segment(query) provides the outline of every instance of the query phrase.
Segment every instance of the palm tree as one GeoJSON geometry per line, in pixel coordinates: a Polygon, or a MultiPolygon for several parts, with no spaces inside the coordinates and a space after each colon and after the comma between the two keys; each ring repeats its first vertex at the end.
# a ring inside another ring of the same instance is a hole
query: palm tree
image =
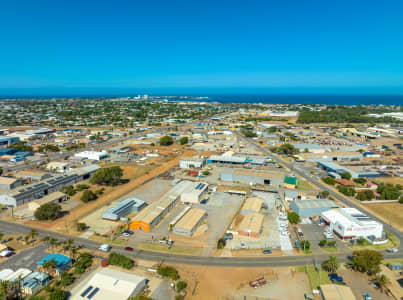
{"type": "Polygon", "coordinates": [[[334,273],[335,272],[336,272],[339,266],[339,264],[336,256],[330,256],[329,259],[324,262],[323,262],[322,266],[326,271],[334,273]]]}
{"type": "Polygon", "coordinates": [[[384,274],[380,274],[376,276],[376,281],[377,281],[379,285],[379,289],[383,292],[386,287],[386,284],[387,286],[390,282],[389,278],[385,275],[384,274]]]}
{"type": "Polygon", "coordinates": [[[55,248],[55,247],[58,243],[58,240],[52,237],[49,239],[49,244],[51,245],[52,251],[53,253],[55,248]]]}
{"type": "Polygon", "coordinates": [[[25,237],[24,235],[24,240],[25,244],[29,244],[28,243],[30,239],[30,238],[27,234],[25,237]]]}
{"type": "Polygon", "coordinates": [[[47,247],[51,246],[50,245],[50,241],[51,237],[50,236],[46,236],[43,238],[43,242],[45,242],[47,247]]]}
{"type": "Polygon", "coordinates": [[[8,295],[10,291],[10,287],[11,285],[9,281],[1,281],[0,284],[0,296],[3,296],[3,298],[0,297],[2,299],[7,299],[8,295]]]}
{"type": "Polygon", "coordinates": [[[56,269],[57,265],[57,264],[56,260],[52,259],[50,260],[48,260],[43,263],[43,267],[47,272],[49,274],[53,274],[54,269],[56,269]]]}
{"type": "Polygon", "coordinates": [[[29,237],[30,235],[32,241],[34,242],[34,240],[39,234],[37,230],[33,229],[32,228],[29,234],[29,237]]]}
{"type": "Polygon", "coordinates": [[[1,231],[0,234],[0,240],[3,239],[4,235],[1,231]]]}

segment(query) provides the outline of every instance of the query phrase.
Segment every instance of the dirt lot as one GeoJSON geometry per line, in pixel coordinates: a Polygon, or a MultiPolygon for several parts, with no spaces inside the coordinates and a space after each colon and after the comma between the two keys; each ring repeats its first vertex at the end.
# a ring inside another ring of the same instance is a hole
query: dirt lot
{"type": "Polygon", "coordinates": [[[377,179],[373,181],[377,181],[385,183],[398,184],[403,185],[403,178],[401,177],[378,177],[380,178],[375,178],[377,179]]]}
{"type": "Polygon", "coordinates": [[[375,203],[373,204],[366,204],[365,206],[367,209],[381,218],[387,223],[392,225],[392,226],[397,228],[402,231],[403,231],[403,205],[399,203],[375,203]]]}
{"type": "Polygon", "coordinates": [[[177,265],[181,278],[185,278],[188,283],[187,293],[188,293],[187,299],[243,299],[242,296],[250,296],[263,297],[271,299],[282,299],[295,300],[303,299],[303,294],[310,291],[309,282],[307,276],[303,273],[299,273],[293,272],[292,268],[229,268],[177,265]],[[253,288],[249,287],[248,282],[264,275],[269,284],[258,288],[253,288]],[[287,288],[290,286],[294,287],[291,289],[287,288]]]}

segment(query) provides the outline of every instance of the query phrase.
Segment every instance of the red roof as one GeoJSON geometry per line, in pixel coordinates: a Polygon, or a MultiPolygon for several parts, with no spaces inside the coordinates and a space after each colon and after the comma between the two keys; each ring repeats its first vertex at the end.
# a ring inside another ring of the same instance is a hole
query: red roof
{"type": "Polygon", "coordinates": [[[340,185],[347,186],[353,186],[356,184],[353,181],[345,179],[336,179],[336,182],[340,184],[340,185]]]}

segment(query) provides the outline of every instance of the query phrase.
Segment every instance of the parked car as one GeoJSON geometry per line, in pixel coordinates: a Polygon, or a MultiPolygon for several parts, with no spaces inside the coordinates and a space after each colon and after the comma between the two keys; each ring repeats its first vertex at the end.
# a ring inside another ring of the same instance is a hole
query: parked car
{"type": "Polygon", "coordinates": [[[131,247],[125,247],[124,249],[127,251],[133,251],[135,250],[131,247]]]}
{"type": "Polygon", "coordinates": [[[330,273],[329,276],[330,280],[334,282],[334,281],[339,282],[343,282],[344,280],[343,281],[343,277],[340,276],[339,277],[337,273],[330,273]]]}
{"type": "Polygon", "coordinates": [[[233,238],[233,234],[231,233],[225,233],[224,238],[226,240],[232,240],[233,238]]]}
{"type": "Polygon", "coordinates": [[[364,293],[364,299],[367,300],[372,300],[372,296],[371,298],[370,294],[366,293],[365,295],[364,293]]]}
{"type": "Polygon", "coordinates": [[[126,232],[124,232],[123,231],[122,236],[126,237],[130,237],[130,234],[126,232]]]}
{"type": "Polygon", "coordinates": [[[272,251],[268,249],[264,250],[263,249],[263,254],[272,254],[272,251]]]}
{"type": "Polygon", "coordinates": [[[99,250],[105,252],[109,252],[112,247],[110,245],[106,244],[102,244],[99,248],[99,250]]]}
{"type": "Polygon", "coordinates": [[[392,253],[397,253],[398,251],[398,249],[396,248],[390,248],[386,250],[387,252],[392,253]]]}

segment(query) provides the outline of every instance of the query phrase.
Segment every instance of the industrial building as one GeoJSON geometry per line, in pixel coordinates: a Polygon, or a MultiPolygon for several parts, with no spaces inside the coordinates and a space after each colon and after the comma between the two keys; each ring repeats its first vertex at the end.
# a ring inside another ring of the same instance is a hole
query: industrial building
{"type": "Polygon", "coordinates": [[[316,199],[314,200],[295,200],[290,203],[290,209],[296,213],[301,217],[311,217],[320,216],[322,212],[324,212],[334,208],[338,208],[337,204],[334,201],[326,199],[316,199]]]}
{"type": "Polygon", "coordinates": [[[21,280],[28,276],[28,275],[32,273],[32,271],[28,269],[24,268],[19,268],[19,269],[5,277],[3,280],[3,281],[7,281],[11,283],[15,282],[19,280],[21,280]]]}
{"type": "Polygon", "coordinates": [[[54,162],[50,162],[46,165],[46,169],[52,171],[61,172],[66,172],[70,164],[69,163],[64,161],[62,162],[56,161],[52,161],[54,162]]]}
{"type": "Polygon", "coordinates": [[[24,181],[23,181],[19,179],[7,177],[1,177],[0,175],[0,189],[3,190],[11,190],[23,185],[24,181]]]}
{"type": "Polygon", "coordinates": [[[158,224],[162,219],[178,202],[182,193],[194,184],[190,181],[181,181],[176,185],[169,191],[159,200],[151,204],[138,213],[132,220],[128,227],[134,230],[149,231],[158,224]]]}
{"type": "Polygon", "coordinates": [[[19,141],[20,139],[18,137],[4,136],[0,136],[0,147],[8,146],[19,141]]]}
{"type": "Polygon", "coordinates": [[[201,168],[205,165],[206,161],[207,160],[203,157],[195,156],[193,157],[182,157],[179,162],[179,167],[182,169],[191,169],[196,168],[200,169],[201,168]]]}
{"type": "Polygon", "coordinates": [[[252,197],[247,199],[246,199],[241,209],[240,215],[245,215],[248,213],[259,213],[260,209],[261,209],[263,204],[263,200],[260,198],[256,197],[252,197]]]}
{"type": "Polygon", "coordinates": [[[231,169],[227,168],[221,172],[220,177],[221,181],[225,181],[230,182],[248,184],[253,185],[257,184],[264,185],[270,185],[278,187],[282,185],[283,181],[283,177],[280,173],[276,172],[248,169],[231,169]]]}
{"type": "Polygon", "coordinates": [[[91,299],[92,300],[125,300],[133,298],[144,290],[148,280],[144,277],[139,276],[132,273],[124,272],[109,268],[104,268],[95,272],[92,276],[77,292],[72,295],[70,299],[75,300],[91,299]]]}
{"type": "Polygon", "coordinates": [[[329,175],[330,176],[333,174],[343,175],[342,174],[347,172],[351,174],[352,178],[369,178],[380,177],[381,175],[380,173],[376,172],[356,172],[352,170],[339,165],[335,163],[323,160],[318,160],[317,163],[318,168],[325,170],[329,175]]]}
{"type": "Polygon", "coordinates": [[[49,281],[50,281],[50,277],[47,273],[41,272],[33,272],[24,278],[21,285],[23,293],[27,295],[31,295],[35,294],[45,286],[46,286],[49,281]]]}
{"type": "Polygon", "coordinates": [[[172,231],[176,234],[191,236],[195,231],[198,227],[204,220],[207,216],[207,212],[205,210],[198,208],[191,208],[178,222],[174,227],[172,231]]]}
{"type": "Polygon", "coordinates": [[[58,276],[60,275],[67,270],[72,266],[72,262],[70,258],[68,256],[61,254],[57,253],[55,254],[50,254],[45,257],[39,261],[38,260],[37,265],[43,267],[45,263],[45,262],[53,260],[57,263],[56,264],[55,271],[58,276]]]}
{"type": "Polygon", "coordinates": [[[73,156],[80,158],[99,161],[108,157],[109,156],[107,152],[105,151],[100,151],[102,152],[96,151],[85,151],[77,153],[73,156]]]}
{"type": "Polygon", "coordinates": [[[329,225],[330,229],[342,239],[357,239],[361,237],[364,238],[371,236],[377,238],[381,238],[383,234],[383,225],[364,214],[360,211],[354,208],[340,208],[326,211],[321,213],[321,218],[325,223],[329,225]]]}
{"type": "Polygon", "coordinates": [[[344,285],[336,284],[323,284],[325,285],[320,285],[320,291],[323,299],[326,300],[356,300],[356,298],[353,293],[350,287],[344,285]]]}
{"type": "Polygon", "coordinates": [[[52,193],[58,191],[65,186],[72,185],[78,182],[89,178],[100,167],[96,165],[92,165],[76,169],[75,169],[67,175],[61,175],[57,176],[32,184],[22,187],[22,188],[11,191],[7,194],[0,195],[0,204],[11,206],[19,206],[52,193]]]}
{"type": "Polygon", "coordinates": [[[66,194],[62,193],[63,192],[56,191],[37,200],[29,202],[28,207],[28,209],[34,212],[41,206],[45,204],[56,203],[60,203],[65,200],[67,199],[67,198],[66,194]]]}
{"type": "Polygon", "coordinates": [[[305,152],[314,153],[323,153],[325,152],[325,148],[318,144],[294,144],[293,146],[298,149],[301,153],[305,152]]]}
{"type": "Polygon", "coordinates": [[[105,219],[115,221],[119,220],[124,217],[133,212],[137,212],[144,208],[147,204],[142,200],[135,198],[129,198],[122,201],[118,204],[107,210],[102,214],[102,218],[105,219]]]}
{"type": "Polygon", "coordinates": [[[33,181],[39,181],[44,180],[53,176],[52,174],[45,172],[37,170],[24,170],[17,172],[15,176],[16,178],[27,179],[33,181]]]}
{"type": "Polygon", "coordinates": [[[233,164],[242,165],[246,163],[247,162],[247,158],[246,156],[242,156],[234,155],[233,152],[228,151],[228,152],[225,153],[221,155],[213,155],[208,159],[208,163],[212,163],[229,164],[233,164]]]}
{"type": "Polygon", "coordinates": [[[264,215],[257,213],[247,213],[241,222],[238,227],[238,235],[243,236],[257,238],[259,237],[262,231],[264,215]]]}
{"type": "Polygon", "coordinates": [[[205,194],[208,190],[208,183],[194,182],[181,194],[181,202],[184,203],[199,203],[202,199],[205,194]]]}

